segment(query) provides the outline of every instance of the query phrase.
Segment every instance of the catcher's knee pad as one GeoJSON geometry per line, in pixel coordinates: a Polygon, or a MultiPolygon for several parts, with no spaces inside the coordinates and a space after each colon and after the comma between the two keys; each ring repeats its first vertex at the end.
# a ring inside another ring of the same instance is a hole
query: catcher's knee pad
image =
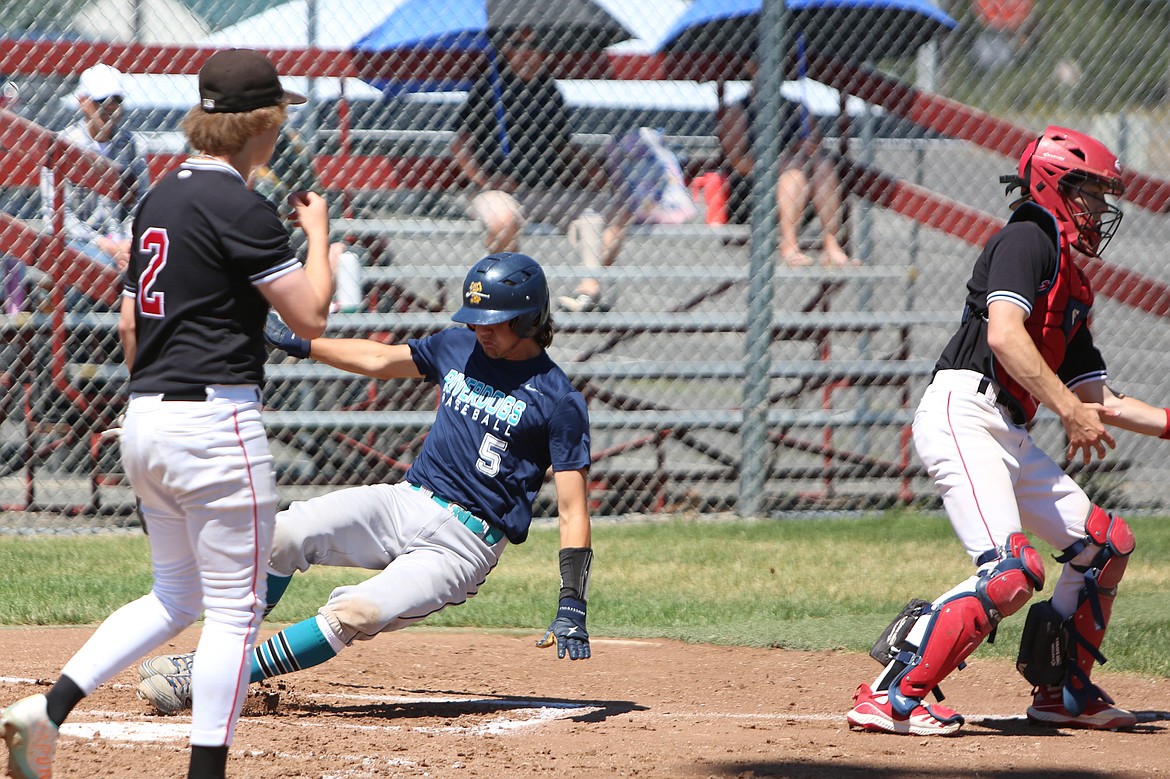
{"type": "Polygon", "coordinates": [[[1117,587],[1124,574],[1129,556],[1136,546],[1132,531],[1122,518],[1110,514],[1094,505],[1086,521],[1084,537],[1064,550],[1056,559],[1083,575],[1084,579],[1075,610],[1066,622],[1069,644],[1064,684],[1066,709],[1076,716],[1089,701],[1104,695],[1088,680],[1094,663],[1105,663],[1105,658],[1099,650],[1110,618],[1117,587]]]}
{"type": "Polygon", "coordinates": [[[1030,598],[1034,591],[1044,589],[1045,573],[1041,556],[1032,546],[1024,534],[1017,532],[1010,535],[1003,546],[986,552],[977,562],[981,567],[977,587],[984,601],[1000,615],[993,620],[997,623],[1003,617],[1016,613],[1030,598]]]}
{"type": "Polygon", "coordinates": [[[902,659],[906,666],[892,681],[889,688],[889,699],[896,714],[909,716],[921,699],[964,661],[995,628],[1001,620],[1021,609],[1035,590],[1044,587],[1044,572],[1041,558],[1022,533],[1013,533],[1003,546],[990,551],[979,559],[982,564],[978,573],[937,600],[910,633],[909,640],[913,645],[916,632],[920,634],[916,651],[902,659]]]}
{"type": "Polygon", "coordinates": [[[1056,558],[1058,562],[1067,563],[1074,569],[1084,574],[1088,586],[1103,591],[1114,589],[1123,575],[1129,556],[1135,548],[1135,541],[1132,531],[1123,518],[1108,513],[1094,504],[1085,523],[1085,536],[1065,549],[1056,558]]]}

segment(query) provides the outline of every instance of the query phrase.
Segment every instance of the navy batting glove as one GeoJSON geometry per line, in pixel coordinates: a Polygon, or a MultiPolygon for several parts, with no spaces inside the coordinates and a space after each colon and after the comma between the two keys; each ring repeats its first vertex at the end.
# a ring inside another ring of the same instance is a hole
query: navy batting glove
{"type": "Polygon", "coordinates": [[[549,647],[556,643],[558,658],[565,658],[566,652],[571,660],[586,659],[590,657],[589,637],[585,627],[586,615],[586,602],[570,597],[565,597],[560,599],[557,615],[544,635],[537,643],[537,647],[549,647]]]}
{"type": "Polygon", "coordinates": [[[264,336],[266,343],[273,347],[280,349],[292,356],[300,358],[308,358],[310,353],[310,341],[296,335],[279,317],[275,312],[270,312],[268,316],[264,331],[264,336]]]}

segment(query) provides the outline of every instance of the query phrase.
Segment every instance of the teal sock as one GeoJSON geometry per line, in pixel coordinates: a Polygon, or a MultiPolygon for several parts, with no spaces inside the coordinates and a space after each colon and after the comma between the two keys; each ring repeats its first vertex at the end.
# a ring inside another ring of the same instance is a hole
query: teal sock
{"type": "Polygon", "coordinates": [[[266,606],[263,617],[267,618],[269,614],[278,603],[284,594],[291,580],[292,576],[282,576],[270,573],[266,576],[267,584],[266,606]]]}
{"type": "Polygon", "coordinates": [[[337,653],[321,632],[315,616],[282,630],[253,650],[250,683],[318,665],[334,657],[337,653]]]}

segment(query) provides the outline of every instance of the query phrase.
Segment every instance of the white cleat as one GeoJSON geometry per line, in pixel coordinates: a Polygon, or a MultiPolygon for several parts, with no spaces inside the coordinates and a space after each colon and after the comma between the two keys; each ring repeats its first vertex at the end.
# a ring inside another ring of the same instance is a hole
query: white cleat
{"type": "Polygon", "coordinates": [[[0,713],[0,727],[9,752],[8,772],[12,779],[51,779],[53,763],[59,728],[48,718],[46,697],[43,693],[21,699],[0,713]]]}

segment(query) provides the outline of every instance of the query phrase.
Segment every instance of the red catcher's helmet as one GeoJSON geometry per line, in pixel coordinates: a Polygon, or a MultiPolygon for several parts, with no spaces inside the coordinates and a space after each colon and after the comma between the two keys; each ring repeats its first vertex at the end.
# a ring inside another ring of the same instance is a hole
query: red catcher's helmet
{"type": "Polygon", "coordinates": [[[1102,142],[1074,130],[1050,125],[1042,135],[1026,147],[1020,158],[1017,178],[1009,182],[1009,191],[1016,185],[1020,186],[1024,197],[1032,200],[1056,216],[1063,237],[1081,251],[1092,256],[1100,256],[1119,226],[1123,212],[1099,195],[1084,190],[1083,185],[1090,181],[1100,183],[1106,195],[1119,196],[1124,192],[1120,165],[1115,155],[1102,142]]]}

